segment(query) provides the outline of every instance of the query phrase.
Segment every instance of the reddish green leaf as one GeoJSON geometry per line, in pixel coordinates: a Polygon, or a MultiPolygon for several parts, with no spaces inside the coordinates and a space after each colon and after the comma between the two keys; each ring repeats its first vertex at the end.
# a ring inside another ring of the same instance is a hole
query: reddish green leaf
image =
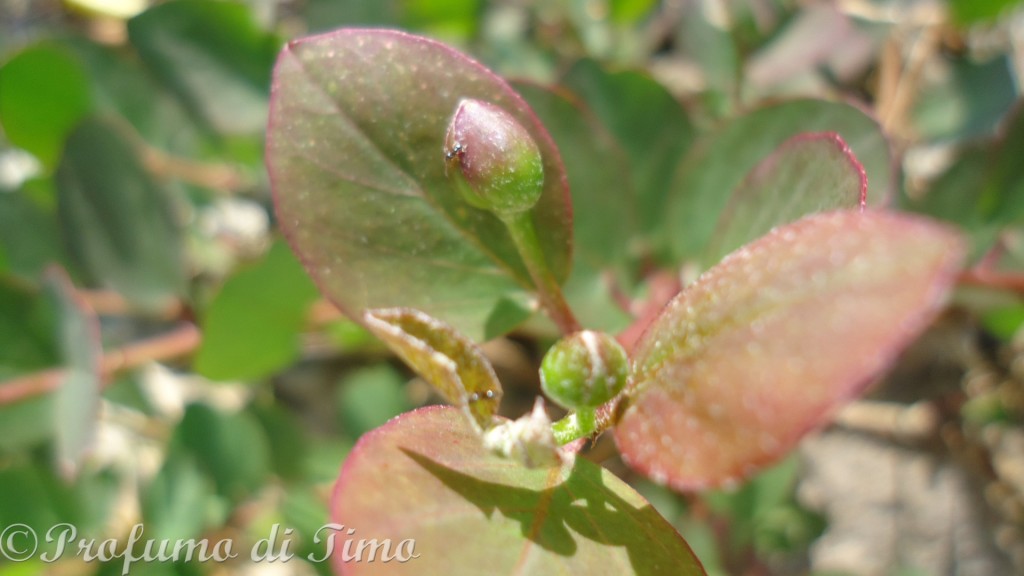
{"type": "Polygon", "coordinates": [[[864,169],[845,142],[837,133],[826,132],[797,135],[786,141],[750,171],[743,182],[734,190],[706,250],[703,262],[705,268],[711,267],[727,254],[770,231],[774,227],[792,222],[812,213],[862,206],[867,202],[867,178],[864,169]]]}
{"type": "Polygon", "coordinates": [[[808,431],[824,423],[835,408],[864,389],[933,318],[946,297],[964,253],[959,235],[928,220],[878,211],[846,211],[815,215],[778,229],[726,258],[673,300],[645,334],[634,351],[634,379],[627,390],[629,405],[615,433],[622,455],[632,466],[677,489],[690,490],[730,483],[779,458],[808,431]]]}
{"type": "Polygon", "coordinates": [[[714,232],[717,219],[729,200],[728,192],[739,186],[747,173],[782,144],[797,134],[830,131],[840,135],[863,165],[869,182],[868,204],[872,206],[884,205],[892,196],[894,176],[890,146],[876,121],[858,108],[849,104],[812,100],[796,100],[761,108],[735,119],[699,140],[681,163],[671,184],[674,194],[672,203],[666,208],[666,221],[671,222],[672,246],[678,256],[684,258],[697,258],[714,232]]]}
{"type": "Polygon", "coordinates": [[[336,485],[332,505],[332,520],[346,528],[334,534],[333,560],[341,575],[350,576],[373,574],[457,575],[560,574],[672,575],[704,575],[699,563],[674,528],[631,488],[609,472],[582,458],[571,458],[559,467],[530,469],[488,452],[471,426],[455,409],[431,407],[406,414],[363,437],[349,456],[336,485]],[[393,555],[404,540],[413,540],[415,557],[402,564],[396,559],[389,562],[367,561],[368,549],[360,562],[353,558],[360,542],[375,538],[379,544],[389,539],[393,555]]]}
{"type": "Polygon", "coordinates": [[[549,266],[560,282],[567,276],[571,250],[571,212],[564,171],[553,141],[523,100],[502,80],[482,66],[443,44],[395,31],[345,30],[292,42],[282,51],[275,69],[267,151],[267,160],[282,228],[325,294],[354,318],[367,308],[406,306],[421,310],[450,324],[474,339],[482,337],[487,318],[503,298],[517,298],[533,284],[503,224],[492,214],[469,206],[446,176],[443,147],[447,125],[461,98],[473,98],[497,105],[526,127],[542,151],[545,173],[545,191],[531,213],[549,266]]]}
{"type": "Polygon", "coordinates": [[[406,309],[380,309],[366,311],[363,320],[367,327],[444,396],[447,401],[460,408],[483,429],[488,429],[500,403],[502,388],[489,362],[473,343],[450,326],[416,310],[406,309]]]}

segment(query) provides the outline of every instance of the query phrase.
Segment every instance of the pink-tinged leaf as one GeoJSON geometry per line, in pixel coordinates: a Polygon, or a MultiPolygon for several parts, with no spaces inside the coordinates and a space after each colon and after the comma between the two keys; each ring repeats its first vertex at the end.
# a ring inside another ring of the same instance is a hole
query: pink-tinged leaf
{"type": "Polygon", "coordinates": [[[627,389],[629,405],[614,433],[623,457],[637,469],[681,491],[731,484],[779,458],[809,431],[825,423],[834,409],[866,388],[938,313],[953,283],[964,253],[960,236],[945,227],[920,218],[873,210],[833,212],[811,216],[776,230],[732,254],[674,299],[641,339],[634,352],[634,378],[627,389]]]}
{"type": "Polygon", "coordinates": [[[705,269],[717,263],[728,253],[764,235],[774,227],[790,223],[810,214],[848,208],[865,207],[867,199],[867,177],[864,169],[841,136],[832,132],[801,134],[790,138],[749,172],[743,182],[734,190],[709,243],[702,262],[705,269]]]}
{"type": "Polygon", "coordinates": [[[445,399],[462,410],[483,429],[489,428],[500,403],[502,389],[490,363],[473,343],[450,326],[416,310],[396,308],[365,311],[363,320],[368,329],[384,342],[424,379],[438,390],[445,399]]]}
{"type": "Polygon", "coordinates": [[[665,221],[673,223],[670,229],[672,246],[679,260],[695,260],[700,258],[715,230],[719,216],[731,197],[729,192],[737,188],[749,172],[787,140],[803,133],[833,132],[841,135],[865,169],[868,178],[867,205],[877,207],[886,205],[894,195],[895,177],[891,147],[877,121],[851,104],[813,100],[795,100],[770,105],[750,112],[725,123],[699,139],[689,150],[670,184],[672,201],[665,206],[665,221]]]}
{"type": "Polygon", "coordinates": [[[476,99],[499,107],[526,128],[542,153],[545,189],[531,214],[548,264],[559,282],[567,278],[571,254],[571,210],[565,174],[554,142],[525,102],[498,76],[454,49],[429,39],[388,30],[343,30],[290,42],[280,55],[275,68],[266,158],[281,228],[326,296],[357,320],[365,308],[412,307],[443,320],[475,340],[483,338],[487,321],[503,299],[521,300],[524,292],[532,289],[532,282],[505,227],[492,213],[469,206],[445,173],[444,139],[449,122],[462,98],[476,99]]]}
{"type": "Polygon", "coordinates": [[[703,575],[702,566],[673,527],[630,487],[609,472],[584,459],[568,456],[561,466],[529,469],[510,458],[499,457],[485,449],[478,434],[456,409],[445,407],[430,407],[408,413],[363,436],[346,461],[335,488],[331,509],[332,521],[345,527],[336,533],[332,560],[338,572],[345,576],[386,575],[545,575],[586,574],[645,575],[703,575]],[[419,556],[402,563],[397,560],[368,562],[369,548],[364,546],[362,562],[355,558],[360,542],[390,542],[393,554],[406,539],[416,542],[411,552],[419,556]]]}

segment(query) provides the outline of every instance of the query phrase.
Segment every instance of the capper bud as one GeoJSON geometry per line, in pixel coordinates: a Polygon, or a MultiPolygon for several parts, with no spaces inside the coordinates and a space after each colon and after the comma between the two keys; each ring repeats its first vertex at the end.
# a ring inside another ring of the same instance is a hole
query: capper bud
{"type": "Polygon", "coordinates": [[[572,410],[591,410],[609,401],[621,392],[628,379],[629,363],[627,354],[621,345],[610,335],[584,329],[560,340],[546,353],[541,366],[541,378],[542,388],[546,395],[564,408],[572,410]]]}
{"type": "Polygon", "coordinates": [[[446,172],[456,183],[465,200],[472,206],[490,211],[501,217],[510,217],[531,209],[538,201],[543,191],[544,171],[540,150],[527,130],[510,114],[499,107],[479,100],[462,99],[457,107],[449,125],[444,144],[446,172]]]}

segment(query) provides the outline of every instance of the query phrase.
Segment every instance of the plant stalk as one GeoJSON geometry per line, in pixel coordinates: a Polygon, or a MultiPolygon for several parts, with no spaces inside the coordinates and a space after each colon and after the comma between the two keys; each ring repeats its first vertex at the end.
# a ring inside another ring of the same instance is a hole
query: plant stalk
{"type": "MultiPolygon", "coordinates": [[[[121,348],[105,353],[101,360],[100,366],[101,376],[108,381],[111,376],[119,372],[137,367],[151,361],[159,361],[171,359],[191,353],[198,347],[201,339],[199,330],[192,323],[185,323],[173,330],[164,334],[129,344],[121,348]]],[[[65,368],[52,368],[0,382],[0,407],[52,392],[60,386],[67,374],[65,368]]]]}
{"type": "Polygon", "coordinates": [[[536,287],[541,304],[562,333],[568,335],[579,331],[581,327],[564,298],[561,288],[547,264],[545,256],[541,248],[529,210],[515,214],[501,217],[512,237],[518,251],[536,287]]]}
{"type": "Polygon", "coordinates": [[[595,437],[616,425],[621,414],[623,395],[619,396],[596,408],[575,411],[552,424],[552,432],[557,444],[563,446],[581,438],[595,437]]]}

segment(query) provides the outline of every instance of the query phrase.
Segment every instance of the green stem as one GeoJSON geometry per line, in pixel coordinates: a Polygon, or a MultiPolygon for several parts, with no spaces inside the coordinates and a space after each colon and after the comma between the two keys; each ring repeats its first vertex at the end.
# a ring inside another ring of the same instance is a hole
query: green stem
{"type": "Polygon", "coordinates": [[[579,331],[581,327],[565,300],[559,284],[547,265],[545,257],[537,236],[529,210],[511,215],[503,216],[502,220],[506,225],[536,287],[541,304],[562,333],[567,335],[579,331]]]}
{"type": "Polygon", "coordinates": [[[621,403],[624,399],[623,394],[598,407],[594,408],[579,409],[552,424],[552,432],[557,444],[564,445],[581,438],[597,436],[616,425],[621,414],[621,403]]]}
{"type": "Polygon", "coordinates": [[[560,420],[552,424],[552,432],[556,442],[561,446],[578,439],[591,436],[594,432],[596,428],[595,410],[591,408],[589,409],[579,409],[574,412],[569,414],[560,420]]]}

